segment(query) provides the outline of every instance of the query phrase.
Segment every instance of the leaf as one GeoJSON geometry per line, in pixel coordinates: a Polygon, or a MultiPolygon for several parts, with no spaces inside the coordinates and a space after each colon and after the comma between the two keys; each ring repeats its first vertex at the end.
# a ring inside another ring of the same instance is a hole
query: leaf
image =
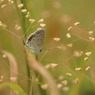
{"type": "Polygon", "coordinates": [[[17,95],[27,95],[19,85],[12,83],[4,83],[0,84],[0,89],[1,89],[6,86],[8,86],[14,91],[18,93],[17,95]]]}

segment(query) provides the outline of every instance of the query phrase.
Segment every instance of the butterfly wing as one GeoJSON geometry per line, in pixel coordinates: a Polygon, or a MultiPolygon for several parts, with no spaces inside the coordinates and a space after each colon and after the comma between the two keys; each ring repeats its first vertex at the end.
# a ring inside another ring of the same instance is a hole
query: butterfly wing
{"type": "Polygon", "coordinates": [[[41,48],[41,47],[43,43],[45,32],[45,30],[43,29],[41,29],[34,32],[35,33],[30,34],[26,41],[26,46],[33,50],[35,51],[33,52],[40,52],[41,48]]]}

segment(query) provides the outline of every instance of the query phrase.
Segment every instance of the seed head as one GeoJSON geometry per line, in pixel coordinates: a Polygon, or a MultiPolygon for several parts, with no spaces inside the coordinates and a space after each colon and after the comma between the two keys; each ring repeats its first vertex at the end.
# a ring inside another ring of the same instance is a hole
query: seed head
{"type": "Polygon", "coordinates": [[[84,61],[88,61],[88,57],[86,57],[85,56],[84,61]]]}
{"type": "Polygon", "coordinates": [[[50,64],[48,64],[44,67],[47,69],[50,68],[50,64]]]}
{"type": "Polygon", "coordinates": [[[93,31],[89,31],[88,34],[91,35],[93,34],[93,31]]]}
{"type": "Polygon", "coordinates": [[[0,0],[0,5],[3,1],[5,0],[0,0]]]}
{"type": "Polygon", "coordinates": [[[24,5],[25,4],[20,4],[19,3],[18,8],[22,8],[24,5]]]}
{"type": "Polygon", "coordinates": [[[72,74],[70,73],[66,73],[67,76],[72,76],[72,74]]]}
{"type": "Polygon", "coordinates": [[[44,19],[42,19],[38,20],[39,23],[43,23],[44,21],[44,19]]]}
{"type": "Polygon", "coordinates": [[[74,45],[71,43],[66,45],[69,47],[72,47],[74,45]]]}
{"type": "Polygon", "coordinates": [[[92,67],[89,66],[84,69],[87,71],[92,67]]]}
{"type": "Polygon", "coordinates": [[[64,75],[63,77],[62,75],[58,77],[58,80],[60,80],[64,79],[64,75]]]}
{"type": "Polygon", "coordinates": [[[7,57],[4,53],[3,56],[3,58],[6,58],[7,57]]]}
{"type": "Polygon", "coordinates": [[[66,92],[71,88],[68,87],[63,87],[62,90],[66,92]]]}
{"type": "Polygon", "coordinates": [[[72,26],[68,28],[68,30],[69,32],[72,28],[72,26]]]}
{"type": "Polygon", "coordinates": [[[30,22],[33,23],[35,22],[35,19],[29,19],[30,22]]]}
{"type": "Polygon", "coordinates": [[[15,27],[16,30],[20,30],[21,28],[22,27],[16,24],[15,27]]]}
{"type": "Polygon", "coordinates": [[[68,81],[67,83],[67,80],[63,80],[61,83],[64,85],[67,85],[68,81]]]}
{"type": "Polygon", "coordinates": [[[26,17],[27,18],[31,17],[30,16],[30,12],[27,12],[26,17]]]}
{"type": "Polygon", "coordinates": [[[71,34],[69,33],[67,33],[66,36],[67,38],[71,38],[71,34]]]}
{"type": "Polygon", "coordinates": [[[27,9],[22,9],[21,11],[22,13],[26,13],[27,11],[27,9]]]}
{"type": "Polygon", "coordinates": [[[17,80],[17,77],[10,77],[10,80],[14,82],[17,80]]]}
{"type": "Polygon", "coordinates": [[[59,64],[51,63],[50,66],[52,69],[56,68],[58,65],[59,64]]]}
{"type": "Polygon", "coordinates": [[[80,24],[80,22],[75,22],[74,25],[76,26],[80,24]]]}
{"type": "Polygon", "coordinates": [[[43,84],[42,86],[41,84],[41,88],[45,90],[49,87],[48,86],[47,84],[43,84]]]}
{"type": "Polygon", "coordinates": [[[94,37],[89,37],[89,39],[92,43],[95,39],[94,37]]]}
{"type": "Polygon", "coordinates": [[[58,84],[57,85],[58,90],[59,89],[62,88],[62,84],[60,83],[58,84]]]}
{"type": "Polygon", "coordinates": [[[0,7],[2,8],[6,7],[6,4],[4,4],[0,7]]]}
{"type": "Polygon", "coordinates": [[[85,55],[87,56],[89,56],[93,53],[91,52],[86,52],[85,55]]]}
{"type": "Polygon", "coordinates": [[[45,27],[47,25],[43,23],[40,24],[41,27],[45,27]]]}
{"type": "Polygon", "coordinates": [[[14,2],[15,1],[9,0],[8,0],[9,4],[13,4],[14,2]]]}
{"type": "Polygon", "coordinates": [[[60,41],[60,38],[56,37],[52,40],[56,41],[60,41]]]}
{"type": "Polygon", "coordinates": [[[81,70],[80,66],[79,68],[75,68],[76,71],[81,71],[81,70]]]}
{"type": "Polygon", "coordinates": [[[79,84],[79,79],[77,77],[74,81],[75,84],[79,84]]]}

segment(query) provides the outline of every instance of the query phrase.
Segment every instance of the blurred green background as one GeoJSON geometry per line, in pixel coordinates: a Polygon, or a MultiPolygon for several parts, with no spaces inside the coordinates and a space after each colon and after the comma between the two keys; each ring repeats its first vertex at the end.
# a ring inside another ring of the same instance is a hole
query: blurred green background
{"type": "MultiPolygon", "coordinates": [[[[44,50],[40,53],[38,54],[38,58],[40,62],[44,67],[45,65],[53,63],[58,64],[58,65],[55,69],[49,68],[48,70],[52,76],[53,76],[57,83],[58,84],[62,82],[62,80],[66,80],[68,81],[67,85],[62,85],[62,88],[59,89],[60,93],[60,95],[95,95],[95,64],[94,66],[95,60],[94,61],[95,53],[95,45],[94,47],[95,42],[93,41],[94,42],[89,41],[90,34],[89,36],[88,31],[93,31],[94,33],[95,27],[94,23],[95,19],[95,0],[26,0],[26,1],[22,1],[22,3],[24,2],[26,5],[28,10],[31,14],[31,18],[36,20],[36,22],[32,25],[31,29],[27,32],[27,36],[31,33],[35,31],[38,27],[40,27],[38,23],[37,22],[38,20],[43,18],[46,25],[44,28],[46,29],[46,32],[43,46],[41,47],[44,49],[50,49],[50,51],[46,51],[44,50]],[[85,55],[78,57],[74,56],[74,53],[79,51],[88,52],[92,52],[92,54],[88,57],[88,61],[84,61],[85,55]],[[77,78],[80,80],[79,84],[74,84],[73,81],[77,78]],[[71,34],[71,38],[67,38],[66,36],[67,32],[71,34]],[[60,38],[60,41],[57,41],[59,42],[52,40],[56,37],[60,38]],[[77,71],[74,69],[79,67],[83,69],[81,71],[77,71]],[[64,76],[64,79],[60,80],[58,80],[59,75],[60,76],[64,76]],[[80,22],[80,25],[74,26],[75,21],[76,22],[80,22]],[[66,91],[64,91],[63,87],[67,87],[70,89],[66,91]],[[68,28],[72,26],[74,28],[70,31],[68,31],[68,28]],[[90,70],[86,71],[85,68],[87,67],[90,66],[90,70]],[[71,43],[74,45],[71,47],[66,46],[69,44],[71,43]],[[66,73],[70,73],[73,75],[71,76],[67,76],[66,73]],[[63,49],[58,49],[57,46],[61,46],[62,48],[63,49]]],[[[19,36],[20,37],[24,36],[23,35],[29,27],[29,23],[27,18],[24,17],[26,16],[21,14],[21,9],[17,8],[17,6],[21,1],[18,0],[14,1],[14,4],[9,4],[7,0],[6,0],[0,4],[0,20],[1,21],[8,26],[6,28],[12,32],[12,33],[8,32],[1,28],[0,29],[0,48],[9,52],[14,56],[18,64],[18,76],[19,80],[18,83],[27,94],[27,90],[28,92],[27,85],[27,71],[25,54],[23,46],[22,39],[21,39],[16,36],[12,34],[13,33],[19,36]],[[15,28],[16,23],[22,27],[22,29],[17,31],[15,28]],[[3,9],[1,6],[3,5],[6,4],[6,5],[3,9]],[[22,81],[24,79],[26,79],[26,80],[22,81]]],[[[10,81],[10,74],[9,63],[7,57],[5,60],[2,56],[2,54],[0,54],[0,76],[4,76],[3,82],[6,82],[10,81]]],[[[0,91],[0,95],[9,95],[9,88],[7,87],[0,91]]],[[[95,36],[95,33],[90,37],[95,36]]]]}

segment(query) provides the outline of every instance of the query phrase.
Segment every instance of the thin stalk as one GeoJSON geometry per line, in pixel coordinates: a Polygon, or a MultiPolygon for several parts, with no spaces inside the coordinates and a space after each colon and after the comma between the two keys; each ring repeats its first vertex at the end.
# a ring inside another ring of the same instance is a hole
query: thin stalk
{"type": "MultiPolygon", "coordinates": [[[[13,2],[15,3],[15,7],[17,11],[17,14],[19,18],[23,18],[20,20],[20,22],[24,33],[23,34],[25,33],[29,24],[29,23],[26,18],[24,13],[21,12],[22,9],[27,9],[27,5],[25,4],[27,4],[26,0],[21,0],[21,3],[25,5],[20,9],[16,6],[18,6],[18,1],[16,0],[13,2]]],[[[31,78],[30,73],[30,69],[27,63],[27,57],[25,57],[26,59],[26,65],[27,71],[27,75],[29,79],[31,78]]],[[[29,95],[31,85],[30,84],[30,80],[28,80],[28,93],[29,95]]],[[[24,42],[23,44],[25,45],[24,42]]],[[[26,54],[25,53],[25,55],[26,55],[26,54]]]]}

